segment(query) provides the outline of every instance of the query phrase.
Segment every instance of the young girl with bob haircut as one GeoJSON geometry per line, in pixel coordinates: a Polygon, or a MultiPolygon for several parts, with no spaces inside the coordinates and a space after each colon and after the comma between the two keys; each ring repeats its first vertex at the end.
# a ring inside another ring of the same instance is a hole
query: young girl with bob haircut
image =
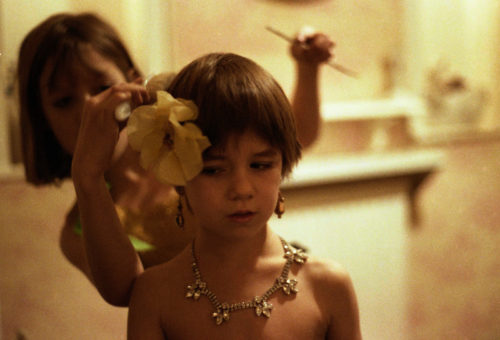
{"type": "MultiPolygon", "coordinates": [[[[102,165],[108,191],[112,196],[124,227],[117,230],[106,228],[96,231],[90,226],[83,230],[78,206],[75,201],[68,212],[60,236],[60,246],[65,257],[89,278],[107,302],[114,305],[127,306],[131,285],[137,275],[146,267],[163,262],[173,257],[192,239],[193,234],[189,224],[182,231],[174,224],[174,214],[177,195],[171,186],[160,183],[138,164],[136,152],[129,148],[125,129],[121,130],[115,121],[101,121],[107,117],[112,117],[116,106],[122,101],[131,100],[137,105],[148,102],[149,96],[142,83],[140,72],[115,29],[97,16],[90,13],[74,14],[62,13],[51,16],[37,26],[24,38],[19,52],[18,69],[20,116],[24,164],[26,180],[35,185],[57,184],[73,175],[71,169],[75,148],[80,135],[80,143],[87,145],[89,154],[99,157],[104,153],[109,154],[102,165]],[[108,139],[104,139],[100,129],[107,129],[113,135],[108,139]],[[80,134],[83,128],[96,131],[96,135],[80,134]]],[[[92,170],[94,163],[76,164],[74,174],[92,170]]]]}
{"type": "Polygon", "coordinates": [[[166,93],[161,94],[158,104],[140,107],[133,112],[129,124],[130,141],[147,163],[164,165],[155,167],[157,177],[174,184],[181,195],[184,210],[189,210],[198,225],[193,242],[171,261],[148,269],[135,281],[129,310],[128,339],[361,339],[357,303],[352,284],[347,272],[338,264],[308,256],[282,239],[267,224],[274,212],[280,217],[285,212],[279,184],[292,170],[301,156],[301,148],[296,136],[295,123],[290,104],[281,88],[272,76],[251,60],[234,54],[209,54],[190,63],[177,75],[166,93]],[[177,148],[184,150],[183,157],[175,158],[177,148]],[[152,126],[163,125],[162,133],[152,126]],[[160,146],[153,147],[155,137],[160,146]],[[162,152],[153,152],[158,147],[162,148],[162,152]],[[160,124],[168,119],[172,124],[160,124]],[[188,150],[184,143],[194,146],[188,150]]]}
{"type": "MultiPolygon", "coordinates": [[[[137,153],[129,147],[126,129],[114,120],[115,107],[124,101],[131,101],[134,106],[150,102],[152,98],[143,85],[141,74],[115,29],[96,15],[89,13],[74,14],[60,13],[49,17],[29,32],[21,46],[18,63],[20,117],[25,171],[27,181],[36,185],[56,184],[72,176],[79,202],[72,205],[67,214],[60,238],[60,247],[69,261],[86,274],[107,302],[121,306],[127,306],[133,281],[146,267],[165,262],[181,251],[194,237],[194,227],[186,211],[183,230],[176,225],[178,195],[172,186],[158,181],[149,171],[141,167],[137,153]],[[84,217],[95,188],[94,178],[104,178],[101,195],[111,195],[111,205],[117,210],[122,226],[115,229],[105,224],[104,228],[95,228],[107,217],[101,217],[96,221],[84,217]]],[[[297,63],[296,113],[309,123],[316,124],[319,116],[318,71],[320,64],[330,58],[333,44],[324,34],[318,33],[311,38],[307,52],[297,39],[290,50],[297,63]]],[[[304,144],[310,143],[315,137],[317,126],[304,126],[304,144]]]]}

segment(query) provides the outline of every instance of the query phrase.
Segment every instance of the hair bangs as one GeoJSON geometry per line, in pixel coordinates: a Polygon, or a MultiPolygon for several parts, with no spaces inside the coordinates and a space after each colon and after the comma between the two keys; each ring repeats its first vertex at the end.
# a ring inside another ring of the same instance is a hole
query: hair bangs
{"type": "Polygon", "coordinates": [[[241,134],[248,130],[252,130],[273,145],[277,144],[275,132],[278,130],[278,122],[274,121],[275,116],[269,113],[275,112],[276,105],[262,100],[258,93],[258,89],[249,87],[242,84],[236,84],[229,82],[222,82],[218,77],[215,81],[219,84],[212,84],[211,88],[213,93],[207,94],[199,106],[199,116],[196,123],[208,137],[214,145],[225,143],[229,136],[235,134],[241,134]]]}
{"type": "Polygon", "coordinates": [[[268,72],[249,59],[237,55],[213,53],[200,58],[187,65],[176,77],[172,82],[168,90],[174,97],[192,100],[198,107],[199,113],[196,123],[214,146],[223,146],[231,135],[244,133],[249,130],[256,133],[272,146],[281,150],[283,158],[283,173],[287,175],[300,157],[300,145],[296,139],[295,124],[290,103],[280,86],[268,72]]]}

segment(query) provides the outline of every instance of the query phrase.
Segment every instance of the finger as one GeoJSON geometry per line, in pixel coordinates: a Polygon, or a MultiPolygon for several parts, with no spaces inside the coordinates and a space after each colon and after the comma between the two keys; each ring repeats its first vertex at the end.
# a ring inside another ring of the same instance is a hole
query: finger
{"type": "Polygon", "coordinates": [[[147,89],[142,89],[140,90],[132,91],[131,93],[134,106],[135,107],[142,105],[149,102],[149,95],[148,91],[145,90],[147,89]]]}
{"type": "Polygon", "coordinates": [[[131,88],[126,85],[131,85],[129,84],[121,84],[114,86],[111,88],[111,92],[109,97],[108,98],[108,104],[112,105],[120,103],[124,101],[126,101],[130,100],[132,96],[131,93],[131,88]]]}
{"type": "Polygon", "coordinates": [[[125,95],[132,101],[135,106],[144,104],[150,100],[150,96],[148,92],[146,87],[141,84],[135,83],[123,83],[125,84],[120,84],[116,86],[115,90],[117,91],[117,96],[121,98],[125,95]]]}
{"type": "Polygon", "coordinates": [[[136,78],[132,81],[132,83],[141,85],[144,84],[144,78],[141,76],[140,76],[136,78]]]}
{"type": "Polygon", "coordinates": [[[300,30],[297,36],[300,41],[304,42],[308,39],[315,36],[316,34],[316,33],[315,29],[310,26],[303,26],[300,30]]]}
{"type": "Polygon", "coordinates": [[[120,84],[118,85],[114,85],[108,89],[94,96],[87,99],[86,103],[89,108],[92,108],[91,112],[100,111],[113,111],[117,105],[130,99],[130,93],[124,89],[124,87],[120,84]]]}
{"type": "Polygon", "coordinates": [[[315,35],[312,41],[312,45],[313,43],[315,47],[322,48],[329,48],[332,42],[331,41],[326,35],[322,34],[319,34],[315,35]]]}
{"type": "Polygon", "coordinates": [[[131,110],[131,106],[130,101],[132,96],[130,92],[127,88],[126,84],[119,84],[111,87],[106,98],[101,102],[101,106],[103,111],[113,113],[113,115],[109,114],[104,115],[109,117],[119,122],[125,121],[129,117],[131,110]]]}

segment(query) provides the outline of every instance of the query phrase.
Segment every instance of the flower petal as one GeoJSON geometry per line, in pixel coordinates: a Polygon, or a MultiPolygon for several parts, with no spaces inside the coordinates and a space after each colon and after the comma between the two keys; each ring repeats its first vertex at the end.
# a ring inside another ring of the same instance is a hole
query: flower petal
{"type": "Polygon", "coordinates": [[[158,158],[162,155],[162,149],[167,149],[163,145],[163,139],[164,137],[161,131],[156,131],[145,136],[144,136],[140,151],[140,163],[145,169],[149,169],[152,165],[157,162],[158,158]]]}
{"type": "Polygon", "coordinates": [[[154,166],[153,170],[158,179],[162,182],[176,186],[181,186],[187,184],[182,170],[182,166],[174,152],[167,152],[169,153],[162,157],[161,158],[158,163],[154,166]]]}
{"type": "Polygon", "coordinates": [[[133,149],[138,150],[141,148],[144,136],[148,134],[155,129],[156,122],[156,118],[154,116],[154,110],[150,107],[142,106],[135,109],[132,113],[127,123],[127,128],[128,138],[129,142],[133,149]]]}
{"type": "MultiPolygon", "coordinates": [[[[202,152],[211,145],[211,144],[208,138],[202,134],[201,130],[195,124],[191,123],[184,123],[186,124],[182,125],[182,130],[177,130],[176,128],[176,133],[185,138],[189,138],[197,140],[200,151],[201,152],[202,152]]],[[[175,129],[175,124],[174,127],[175,129]]]]}
{"type": "Polygon", "coordinates": [[[176,140],[176,147],[174,151],[177,157],[182,165],[182,169],[187,182],[199,174],[203,167],[202,151],[197,140],[189,138],[183,139],[180,138],[176,140]]]}
{"type": "Polygon", "coordinates": [[[196,119],[198,115],[198,111],[197,107],[192,101],[188,100],[180,99],[180,98],[177,100],[179,104],[174,107],[172,112],[176,114],[178,120],[182,122],[183,121],[194,120],[196,119]]]}
{"type": "Polygon", "coordinates": [[[199,127],[192,123],[184,123],[186,124],[182,125],[182,135],[186,137],[184,138],[199,138],[204,137],[199,127]]]}
{"type": "Polygon", "coordinates": [[[198,111],[197,107],[192,101],[179,98],[179,99],[174,98],[170,93],[163,91],[157,91],[157,104],[159,112],[167,112],[171,115],[173,114],[177,116],[178,121],[183,121],[192,120],[196,119],[198,111]]]}
{"type": "Polygon", "coordinates": [[[177,99],[173,98],[168,92],[158,90],[156,105],[142,106],[134,110],[128,122],[127,129],[131,147],[141,152],[141,165],[147,169],[153,171],[160,181],[174,185],[183,185],[197,175],[203,168],[202,152],[210,146],[210,142],[196,125],[187,121],[196,119],[198,112],[196,105],[191,100],[177,99]]]}

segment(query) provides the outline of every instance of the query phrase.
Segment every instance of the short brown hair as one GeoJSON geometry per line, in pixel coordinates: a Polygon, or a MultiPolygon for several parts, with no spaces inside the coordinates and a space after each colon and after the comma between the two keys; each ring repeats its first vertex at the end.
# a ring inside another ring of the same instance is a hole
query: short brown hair
{"type": "Polygon", "coordinates": [[[96,15],[91,13],[72,14],[66,13],[52,15],[30,31],[22,42],[19,54],[18,67],[20,118],[22,137],[23,157],[27,181],[36,184],[44,184],[53,182],[70,176],[71,162],[72,156],[61,147],[47,121],[41,105],[40,76],[49,61],[56,66],[48,79],[53,81],[57,72],[64,72],[76,61],[81,62],[85,65],[81,52],[83,47],[90,46],[98,53],[114,62],[125,76],[130,69],[137,70],[124,44],[115,29],[96,15]]]}
{"type": "Polygon", "coordinates": [[[281,87],[269,73],[250,59],[235,54],[211,53],[195,60],[182,69],[172,82],[168,90],[174,97],[192,100],[198,105],[199,113],[196,123],[214,146],[223,144],[231,134],[244,132],[250,130],[258,134],[273,146],[281,150],[283,163],[282,175],[287,176],[301,157],[301,147],[297,139],[295,123],[290,104],[281,87]]]}

